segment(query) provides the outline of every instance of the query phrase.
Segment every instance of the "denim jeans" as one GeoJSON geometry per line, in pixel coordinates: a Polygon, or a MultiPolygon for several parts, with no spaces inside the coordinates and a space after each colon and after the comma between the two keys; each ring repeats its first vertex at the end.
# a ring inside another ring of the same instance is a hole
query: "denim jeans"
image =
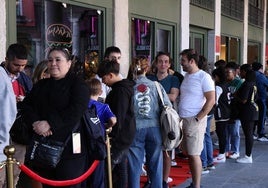
{"type": "Polygon", "coordinates": [[[163,165],[162,142],[160,128],[158,127],[151,127],[149,128],[142,128],[137,130],[134,140],[129,150],[128,159],[129,166],[128,173],[128,188],[136,188],[140,187],[140,182],[141,166],[144,160],[144,154],[146,157],[146,161],[147,173],[149,177],[151,184],[151,188],[162,188],[163,174],[163,165]]]}
{"type": "Polygon", "coordinates": [[[236,119],[238,120],[234,120],[234,123],[228,123],[227,127],[226,140],[226,152],[231,151],[231,152],[240,153],[240,127],[241,123],[240,120],[236,119]],[[231,144],[231,149],[230,147],[231,144]]]}
{"type": "Polygon", "coordinates": [[[260,100],[262,99],[258,100],[257,99],[257,104],[259,108],[259,118],[257,122],[258,122],[257,131],[259,137],[261,137],[265,136],[265,127],[266,113],[267,109],[266,104],[266,100],[260,100]]]}
{"type": "Polygon", "coordinates": [[[213,164],[213,148],[212,139],[210,133],[211,119],[212,121],[213,115],[209,115],[207,116],[207,120],[206,133],[205,131],[203,146],[204,144],[203,150],[202,150],[200,158],[201,158],[202,164],[203,167],[207,167],[208,165],[213,164]]]}

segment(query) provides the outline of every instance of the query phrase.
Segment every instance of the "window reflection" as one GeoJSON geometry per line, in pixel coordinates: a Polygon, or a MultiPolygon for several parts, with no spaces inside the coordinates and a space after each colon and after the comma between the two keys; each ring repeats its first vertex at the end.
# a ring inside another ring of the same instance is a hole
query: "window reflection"
{"type": "Polygon", "coordinates": [[[249,42],[248,45],[248,63],[258,62],[260,59],[259,57],[260,45],[259,43],[251,42],[249,42]]]}
{"type": "Polygon", "coordinates": [[[221,39],[221,45],[220,56],[219,58],[224,60],[227,61],[231,61],[236,62],[240,64],[240,59],[239,50],[240,40],[238,38],[222,36],[221,39]]]}
{"type": "Polygon", "coordinates": [[[160,51],[167,53],[170,53],[170,31],[162,29],[158,29],[157,32],[157,49],[158,53],[160,51]]]}
{"type": "Polygon", "coordinates": [[[46,0],[40,0],[36,1],[30,0],[25,1],[23,0],[17,0],[16,3],[17,7],[16,11],[17,17],[17,41],[26,45],[30,52],[28,60],[30,66],[35,67],[39,62],[45,58],[46,53],[50,47],[59,46],[63,46],[69,49],[69,51],[73,54],[75,65],[77,72],[82,73],[87,78],[91,77],[95,75],[99,57],[101,53],[101,46],[100,46],[102,38],[100,28],[102,21],[102,12],[99,10],[76,6],[70,4],[57,2],[46,0]]]}
{"type": "Polygon", "coordinates": [[[132,18],[131,36],[132,42],[132,57],[143,56],[149,57],[150,59],[151,51],[151,25],[150,21],[146,20],[136,19],[137,18],[132,18]]]}

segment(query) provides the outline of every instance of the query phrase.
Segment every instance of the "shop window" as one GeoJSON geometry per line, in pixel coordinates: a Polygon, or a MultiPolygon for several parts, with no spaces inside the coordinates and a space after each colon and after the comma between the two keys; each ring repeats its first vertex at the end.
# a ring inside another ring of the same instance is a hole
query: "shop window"
{"type": "Polygon", "coordinates": [[[221,6],[222,14],[239,20],[243,20],[244,8],[244,1],[238,0],[222,0],[221,2],[221,6]]]}
{"type": "Polygon", "coordinates": [[[147,57],[151,61],[152,61],[158,52],[161,51],[167,53],[169,53],[172,59],[174,55],[173,51],[175,42],[174,39],[174,26],[170,24],[165,24],[153,21],[145,20],[136,18],[132,18],[131,23],[131,53],[132,57],[143,56],[147,57]]]}
{"type": "Polygon", "coordinates": [[[66,48],[71,52],[75,66],[75,70],[87,78],[94,76],[98,62],[99,57],[102,53],[101,46],[103,38],[101,29],[103,12],[100,10],[76,6],[70,4],[45,0],[36,1],[30,0],[25,1],[21,0],[17,0],[17,41],[24,44],[28,47],[30,52],[28,65],[34,68],[40,61],[44,59],[49,48],[58,46],[62,46],[66,48]]]}
{"type": "Polygon", "coordinates": [[[238,53],[239,49],[239,39],[237,38],[229,38],[229,44],[230,58],[229,56],[230,61],[233,61],[239,63],[239,57],[238,53]]]}
{"type": "Polygon", "coordinates": [[[260,49],[260,45],[259,43],[249,42],[248,45],[248,63],[258,62],[260,60],[259,55],[260,49]]]}
{"type": "Polygon", "coordinates": [[[258,1],[257,0],[254,4],[250,3],[249,6],[248,20],[250,24],[253,24],[258,26],[261,27],[263,26],[264,16],[263,6],[262,5],[264,4],[258,1]]]}
{"type": "Polygon", "coordinates": [[[226,39],[227,41],[227,37],[221,37],[221,44],[220,51],[220,55],[219,59],[225,60],[226,62],[227,58],[227,45],[226,47],[227,44],[226,39]]]}
{"type": "Polygon", "coordinates": [[[221,59],[222,59],[228,62],[232,61],[237,63],[240,64],[240,53],[239,55],[240,40],[238,38],[222,36],[221,39],[220,60],[221,59]]]}
{"type": "Polygon", "coordinates": [[[205,44],[204,39],[205,41],[205,35],[202,33],[194,32],[190,32],[189,47],[196,50],[199,54],[204,55],[205,55],[204,48],[205,44]]]}
{"type": "Polygon", "coordinates": [[[190,0],[190,3],[194,5],[199,6],[206,9],[213,10],[214,10],[215,2],[214,0],[190,0]]]}
{"type": "Polygon", "coordinates": [[[132,18],[131,27],[131,34],[132,52],[132,57],[143,56],[149,57],[150,59],[151,53],[151,45],[152,47],[151,38],[151,22],[147,20],[132,18]]]}

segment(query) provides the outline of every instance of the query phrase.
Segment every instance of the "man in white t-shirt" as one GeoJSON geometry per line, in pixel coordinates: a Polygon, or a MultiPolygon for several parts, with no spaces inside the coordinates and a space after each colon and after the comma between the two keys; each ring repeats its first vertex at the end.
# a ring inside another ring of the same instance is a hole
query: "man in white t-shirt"
{"type": "Polygon", "coordinates": [[[207,120],[207,115],[212,108],[215,102],[215,88],[214,83],[210,75],[204,71],[199,69],[198,64],[199,56],[194,49],[187,49],[180,52],[181,60],[181,65],[183,69],[186,73],[183,81],[180,87],[179,114],[183,121],[183,138],[182,145],[183,151],[187,153],[189,157],[189,163],[190,169],[192,176],[192,182],[189,188],[200,188],[201,181],[202,165],[200,157],[203,147],[203,141],[206,128],[207,120]]]}

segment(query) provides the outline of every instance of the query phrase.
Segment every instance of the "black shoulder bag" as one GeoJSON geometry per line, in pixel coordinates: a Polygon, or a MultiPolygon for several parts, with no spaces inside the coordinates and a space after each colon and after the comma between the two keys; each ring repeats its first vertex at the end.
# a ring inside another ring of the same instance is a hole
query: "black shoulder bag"
{"type": "Polygon", "coordinates": [[[9,132],[12,141],[13,141],[19,144],[26,145],[28,145],[30,142],[32,138],[32,128],[27,125],[24,120],[23,110],[18,110],[16,117],[16,119],[13,124],[9,132]]]}
{"type": "MultiPolygon", "coordinates": [[[[42,167],[43,168],[55,168],[61,159],[63,151],[66,145],[70,139],[71,135],[68,136],[65,142],[56,141],[52,139],[49,137],[44,137],[35,135],[31,141],[27,151],[26,157],[33,165],[42,167]]],[[[73,130],[75,131],[80,125],[80,121],[75,127],[73,130]]]]}

